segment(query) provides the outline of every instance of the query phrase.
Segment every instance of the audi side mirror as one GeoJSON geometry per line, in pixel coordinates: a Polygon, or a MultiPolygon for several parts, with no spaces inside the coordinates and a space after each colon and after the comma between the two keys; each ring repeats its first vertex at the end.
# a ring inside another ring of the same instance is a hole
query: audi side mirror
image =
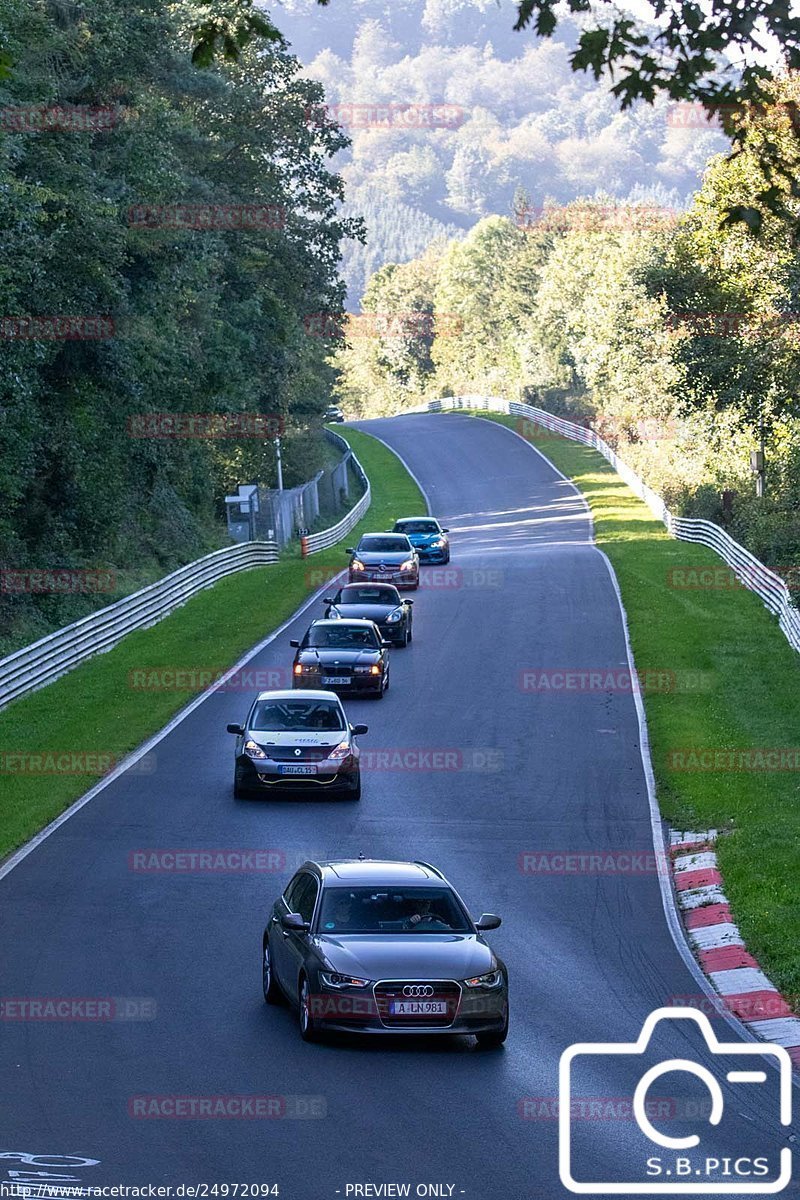
{"type": "Polygon", "coordinates": [[[291,648],[299,648],[300,644],[299,640],[295,639],[291,639],[289,643],[291,648]]]}
{"type": "Polygon", "coordinates": [[[240,735],[244,735],[244,729],[241,725],[233,723],[229,723],[227,726],[227,732],[231,734],[240,735]]]}
{"type": "Polygon", "coordinates": [[[284,930],[298,932],[308,932],[310,928],[310,923],[305,921],[300,913],[289,913],[283,915],[281,919],[281,925],[284,930]]]}
{"type": "Polygon", "coordinates": [[[481,932],[496,929],[501,925],[501,917],[497,915],[489,913],[483,913],[476,925],[476,929],[481,932]]]}
{"type": "Polygon", "coordinates": [[[355,726],[351,726],[351,731],[353,735],[362,735],[368,733],[368,729],[369,727],[365,724],[356,724],[355,726]]]}

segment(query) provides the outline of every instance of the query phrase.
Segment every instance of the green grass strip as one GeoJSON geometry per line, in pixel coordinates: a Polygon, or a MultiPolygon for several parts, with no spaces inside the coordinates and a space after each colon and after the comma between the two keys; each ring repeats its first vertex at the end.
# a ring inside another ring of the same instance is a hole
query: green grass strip
{"type": "MultiPolygon", "coordinates": [[[[357,430],[338,429],[351,445],[371,481],[372,501],[366,517],[340,544],[304,560],[292,555],[274,565],[240,572],[205,590],[153,627],[130,634],[110,652],[95,657],[52,684],[14,703],[0,714],[0,859],[34,835],[103,776],[103,767],[80,774],[65,773],[41,774],[23,765],[9,773],[8,754],[89,753],[118,761],[157,731],[194,697],[185,691],[136,689],[134,671],[225,669],[287,619],[312,591],[347,563],[343,545],[352,545],[362,532],[385,529],[397,515],[426,512],[421,492],[395,455],[375,439],[357,430]]],[[[292,661],[286,646],[286,666],[292,661]]],[[[249,697],[242,695],[243,710],[249,697]]]]}
{"type": "Polygon", "coordinates": [[[733,574],[712,550],[672,538],[598,452],[544,430],[532,435],[532,423],[486,413],[491,419],[521,431],[584,493],[594,517],[597,543],[606,552],[616,572],[628,618],[638,672],[670,672],[674,690],[658,692],[655,674],[644,676],[644,695],[660,809],[672,826],[679,829],[719,828],[730,832],[717,845],[724,888],[748,948],[785,996],[800,997],[800,677],[800,656],[790,648],[775,619],[754,594],[732,584],[733,574]],[[705,749],[751,752],[752,769],[687,769],[697,762],[689,753],[705,749]],[[783,770],[765,755],[768,750],[788,751],[783,770]],[[711,586],[685,588],[675,584],[707,580],[711,586]],[[648,692],[648,677],[656,686],[648,692]]]}

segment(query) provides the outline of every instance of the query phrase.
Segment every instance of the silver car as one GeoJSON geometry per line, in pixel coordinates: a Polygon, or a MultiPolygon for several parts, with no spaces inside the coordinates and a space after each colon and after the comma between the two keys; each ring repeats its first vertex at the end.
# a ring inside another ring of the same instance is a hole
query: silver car
{"type": "Polygon", "coordinates": [[[303,794],[357,800],[362,796],[357,735],[366,734],[369,728],[364,724],[350,725],[341,702],[336,693],[320,690],[262,692],[257,696],[243,725],[228,724],[227,731],[236,736],[234,779],[234,795],[238,798],[256,794],[303,794]]]}

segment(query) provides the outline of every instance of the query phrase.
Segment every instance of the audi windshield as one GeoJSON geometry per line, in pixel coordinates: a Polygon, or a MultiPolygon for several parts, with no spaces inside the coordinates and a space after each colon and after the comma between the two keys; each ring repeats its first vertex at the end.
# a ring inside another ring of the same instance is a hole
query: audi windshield
{"type": "Polygon", "coordinates": [[[454,933],[469,934],[475,932],[471,922],[452,891],[441,888],[353,888],[337,887],[326,889],[323,896],[319,920],[319,931],[323,933],[352,934],[454,933]]]}

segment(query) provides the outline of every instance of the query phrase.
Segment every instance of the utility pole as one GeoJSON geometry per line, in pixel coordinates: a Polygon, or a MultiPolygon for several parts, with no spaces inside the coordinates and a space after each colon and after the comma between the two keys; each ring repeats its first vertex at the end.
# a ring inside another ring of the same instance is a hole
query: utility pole
{"type": "Polygon", "coordinates": [[[281,441],[280,436],[275,436],[275,443],[277,466],[277,487],[278,491],[284,490],[283,487],[282,461],[281,452],[281,441]]]}
{"type": "Polygon", "coordinates": [[[756,494],[759,499],[763,499],[765,492],[765,426],[762,400],[759,416],[759,450],[751,452],[751,468],[756,477],[756,494]]]}

